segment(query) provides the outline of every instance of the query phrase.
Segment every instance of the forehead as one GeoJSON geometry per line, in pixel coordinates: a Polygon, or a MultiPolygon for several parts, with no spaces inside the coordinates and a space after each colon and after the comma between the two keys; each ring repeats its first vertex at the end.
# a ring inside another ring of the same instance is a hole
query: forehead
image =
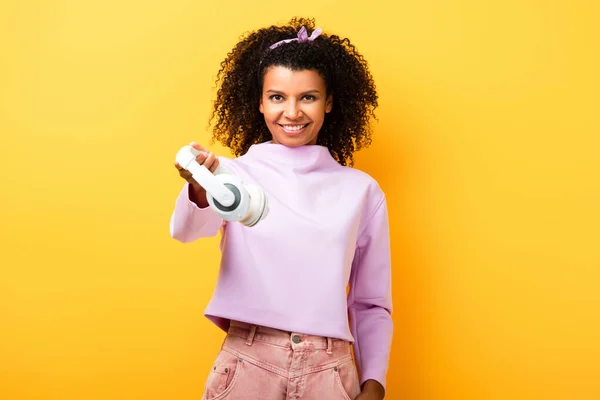
{"type": "Polygon", "coordinates": [[[263,91],[274,90],[284,92],[301,92],[313,90],[325,91],[325,82],[318,72],[311,70],[292,70],[286,67],[279,66],[275,66],[267,69],[267,70],[264,76],[263,87],[263,91]]]}

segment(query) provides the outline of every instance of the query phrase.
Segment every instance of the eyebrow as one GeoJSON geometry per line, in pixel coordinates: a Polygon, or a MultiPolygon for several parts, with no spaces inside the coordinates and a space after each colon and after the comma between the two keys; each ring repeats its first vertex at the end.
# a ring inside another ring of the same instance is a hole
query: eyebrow
{"type": "MultiPolygon", "coordinates": [[[[301,93],[302,95],[314,93],[322,93],[318,90],[316,89],[312,89],[314,90],[311,90],[301,93]]],[[[284,94],[284,92],[272,89],[270,89],[265,92],[269,93],[284,94]]]]}

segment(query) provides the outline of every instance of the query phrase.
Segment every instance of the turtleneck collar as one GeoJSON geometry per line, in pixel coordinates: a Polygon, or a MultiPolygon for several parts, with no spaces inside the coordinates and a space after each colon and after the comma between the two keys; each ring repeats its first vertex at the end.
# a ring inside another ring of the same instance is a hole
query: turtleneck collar
{"type": "Polygon", "coordinates": [[[246,157],[253,159],[259,159],[272,161],[297,167],[308,167],[311,169],[319,169],[323,167],[341,166],[331,155],[327,147],[319,145],[305,145],[297,147],[290,147],[280,144],[276,144],[271,141],[267,141],[259,144],[252,145],[246,153],[246,157]]]}

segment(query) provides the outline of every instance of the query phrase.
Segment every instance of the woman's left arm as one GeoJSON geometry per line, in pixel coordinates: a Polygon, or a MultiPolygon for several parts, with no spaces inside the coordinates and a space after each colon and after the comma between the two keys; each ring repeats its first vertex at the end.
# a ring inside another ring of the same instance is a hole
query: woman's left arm
{"type": "Polygon", "coordinates": [[[391,280],[391,257],[389,227],[387,205],[384,194],[380,199],[366,224],[360,233],[352,269],[348,302],[351,330],[355,340],[354,345],[354,351],[360,375],[360,381],[363,392],[357,399],[383,399],[385,394],[386,378],[393,334],[391,280]]]}

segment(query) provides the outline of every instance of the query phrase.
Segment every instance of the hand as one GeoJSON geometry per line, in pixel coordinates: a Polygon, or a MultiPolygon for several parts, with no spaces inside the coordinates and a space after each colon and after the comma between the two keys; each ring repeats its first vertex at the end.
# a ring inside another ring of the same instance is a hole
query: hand
{"type": "MultiPolygon", "coordinates": [[[[206,149],[197,143],[193,142],[189,145],[197,150],[201,152],[194,160],[200,165],[204,165],[213,174],[219,165],[219,161],[217,157],[206,149]]],[[[179,175],[192,185],[199,186],[199,185],[192,177],[192,173],[182,168],[178,162],[173,163],[179,172],[179,175]]]]}
{"type": "Polygon", "coordinates": [[[385,396],[385,390],[383,386],[378,382],[374,380],[368,380],[364,383],[361,394],[354,400],[383,400],[385,396]]]}
{"type": "MultiPolygon", "coordinates": [[[[209,206],[206,196],[206,191],[192,177],[192,173],[182,168],[178,162],[175,162],[174,164],[180,175],[183,178],[190,184],[188,192],[189,199],[201,208],[205,208],[209,206]]],[[[217,157],[199,144],[193,142],[189,144],[195,149],[201,152],[194,160],[200,165],[204,165],[213,174],[219,165],[219,161],[217,157]]]]}

